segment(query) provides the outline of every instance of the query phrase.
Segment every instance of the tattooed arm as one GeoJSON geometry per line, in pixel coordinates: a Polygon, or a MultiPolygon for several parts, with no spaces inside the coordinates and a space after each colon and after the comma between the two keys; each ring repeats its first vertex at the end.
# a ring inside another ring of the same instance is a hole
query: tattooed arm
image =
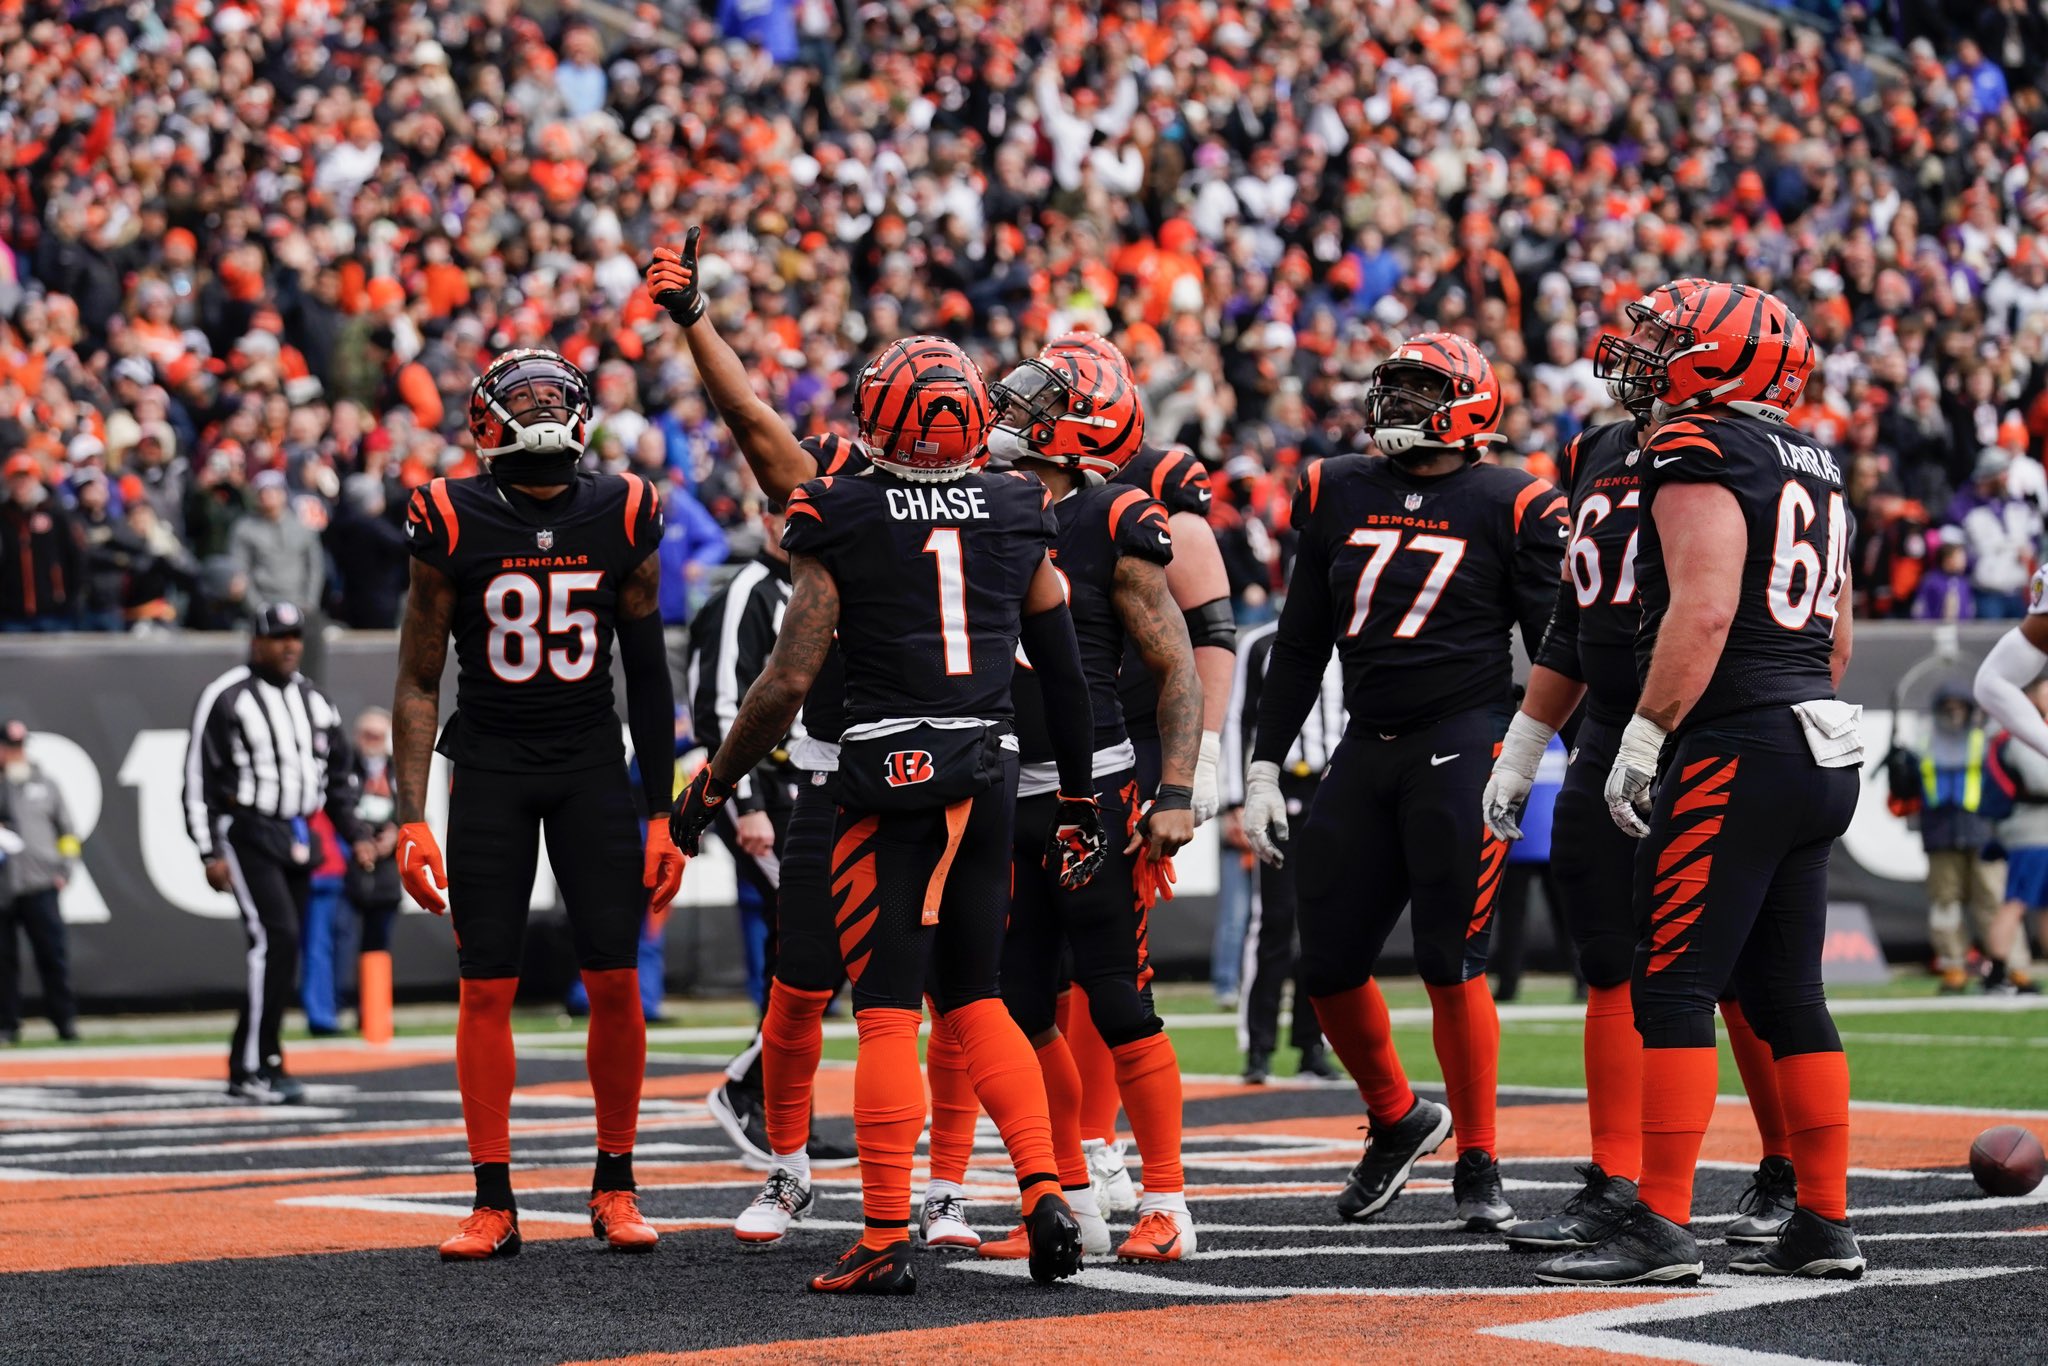
{"type": "Polygon", "coordinates": [[[397,824],[403,825],[423,821],[428,778],[439,719],[439,693],[455,603],[454,583],[440,570],[416,558],[412,563],[408,603],[401,631],[399,667],[392,712],[397,824]]]}
{"type": "MultiPolygon", "coordinates": [[[[1125,628],[1158,686],[1157,718],[1162,748],[1162,786],[1193,787],[1203,725],[1203,695],[1183,615],[1168,586],[1166,570],[1159,565],[1127,554],[1117,560],[1112,598],[1125,628]]],[[[1152,822],[1152,858],[1165,858],[1193,837],[1194,821],[1192,811],[1161,812],[1152,822]]]]}
{"type": "Polygon", "coordinates": [[[735,786],[784,739],[831,647],[840,612],[839,590],[829,571],[817,558],[797,552],[790,555],[793,590],[772,655],[750,689],[710,766],[713,777],[735,786]]]}

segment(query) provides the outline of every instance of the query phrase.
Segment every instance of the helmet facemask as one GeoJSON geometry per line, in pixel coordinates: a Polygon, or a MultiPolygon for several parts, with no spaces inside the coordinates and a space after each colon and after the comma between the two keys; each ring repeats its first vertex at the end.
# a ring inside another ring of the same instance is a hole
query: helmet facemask
{"type": "Polygon", "coordinates": [[[1366,421],[1380,450],[1401,464],[1424,464],[1440,451],[1454,448],[1443,438],[1450,426],[1451,408],[1457,400],[1457,384],[1453,377],[1437,367],[1412,361],[1390,359],[1378,365],[1364,399],[1366,421]]]}
{"type": "Polygon", "coordinates": [[[1078,401],[1067,380],[1044,362],[1026,359],[989,389],[997,417],[989,432],[988,449],[992,458],[1009,464],[1030,459],[1065,469],[1092,485],[1104,482],[1104,474],[1087,466],[1080,457],[1047,452],[1059,436],[1058,423],[1099,421],[1104,426],[1114,425],[1075,411],[1086,404],[1078,401]]]}
{"type": "Polygon", "coordinates": [[[584,453],[590,399],[587,384],[580,372],[560,357],[544,353],[504,358],[479,382],[475,405],[496,424],[482,423],[477,455],[494,477],[509,483],[564,483],[573,475],[584,453]],[[499,440],[494,444],[484,444],[492,425],[497,425],[499,440]]]}

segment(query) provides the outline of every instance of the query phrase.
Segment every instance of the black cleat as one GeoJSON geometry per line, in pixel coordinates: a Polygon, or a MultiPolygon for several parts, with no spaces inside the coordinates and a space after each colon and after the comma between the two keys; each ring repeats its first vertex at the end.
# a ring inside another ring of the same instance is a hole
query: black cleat
{"type": "Polygon", "coordinates": [[[1482,1149],[1471,1149],[1460,1154],[1453,1176],[1453,1193],[1457,1203],[1454,1217],[1468,1232],[1496,1232],[1513,1221],[1513,1211],[1504,1196],[1499,1165],[1493,1155],[1482,1149]]]}
{"type": "Polygon", "coordinates": [[[1747,1275],[1795,1276],[1826,1279],[1860,1279],[1866,1266],[1852,1226],[1846,1221],[1835,1222],[1801,1206],[1790,1216],[1778,1238],[1768,1246],[1738,1255],[1729,1265],[1730,1272],[1747,1275]]]}
{"type": "Polygon", "coordinates": [[[908,1240],[900,1240],[879,1251],[858,1242],[837,1260],[831,1270],[810,1279],[809,1289],[823,1293],[870,1295],[910,1295],[916,1292],[916,1279],[908,1240]]]}
{"type": "Polygon", "coordinates": [[[1041,1199],[1023,1220],[1029,1246],[1028,1264],[1031,1278],[1042,1285],[1075,1275],[1081,1268],[1083,1249],[1081,1230],[1064,1197],[1049,1194],[1041,1199]]]}
{"type": "Polygon", "coordinates": [[[1339,1216],[1347,1220],[1363,1220],[1383,1210],[1399,1195],[1418,1159],[1436,1150],[1450,1134],[1453,1124],[1448,1108],[1418,1097],[1406,1116],[1390,1126],[1369,1122],[1367,1148],[1335,1203],[1339,1216]]]}
{"type": "Polygon", "coordinates": [[[1637,1284],[1696,1285],[1703,1270],[1697,1243],[1690,1229],[1667,1220],[1639,1202],[1633,1205],[1623,1225],[1594,1247],[1566,1252],[1536,1265],[1535,1278],[1549,1284],[1597,1286],[1615,1286],[1637,1284]]]}
{"type": "Polygon", "coordinates": [[[1271,1060],[1269,1054],[1255,1052],[1248,1054],[1241,1080],[1246,1085],[1263,1085],[1269,1080],[1271,1072],[1271,1060]]]}
{"type": "Polygon", "coordinates": [[[1586,1180],[1586,1186],[1567,1201],[1562,1212],[1549,1218],[1513,1224],[1503,1231],[1506,1243],[1516,1251],[1554,1253],[1595,1246],[1620,1228],[1637,1199],[1637,1184],[1625,1178],[1611,1177],[1596,1163],[1576,1168],[1586,1180]]]}
{"type": "Polygon", "coordinates": [[[1302,1048],[1296,1075],[1331,1081],[1342,1079],[1342,1073],[1331,1060],[1325,1047],[1319,1044],[1302,1048]]]}
{"type": "Polygon", "coordinates": [[[853,1145],[826,1138],[813,1131],[806,1141],[806,1152],[813,1166],[848,1165],[858,1160],[858,1151],[853,1145]]]}
{"type": "Polygon", "coordinates": [[[706,1109],[740,1153],[744,1165],[767,1172],[773,1168],[773,1159],[765,1131],[765,1112],[760,1097],[727,1078],[705,1098],[706,1109]]]}
{"type": "Polygon", "coordinates": [[[276,1103],[291,1105],[305,1104],[307,1098],[305,1087],[299,1081],[287,1074],[281,1066],[265,1068],[264,1080],[276,1097],[276,1103]]]}
{"type": "Polygon", "coordinates": [[[1729,1224],[1723,1235],[1728,1243],[1767,1244],[1775,1242],[1795,1209],[1797,1200],[1796,1174],[1790,1161],[1784,1157],[1766,1156],[1752,1176],[1749,1186],[1737,1200],[1738,1217],[1729,1224]]]}

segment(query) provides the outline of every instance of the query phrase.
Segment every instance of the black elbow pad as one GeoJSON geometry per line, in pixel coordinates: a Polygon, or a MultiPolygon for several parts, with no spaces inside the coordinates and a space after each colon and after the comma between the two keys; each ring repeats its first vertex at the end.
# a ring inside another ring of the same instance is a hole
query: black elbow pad
{"type": "Polygon", "coordinates": [[[1195,648],[1211,646],[1235,651],[1237,634],[1230,598],[1220,597],[1183,612],[1191,644],[1195,648]]]}

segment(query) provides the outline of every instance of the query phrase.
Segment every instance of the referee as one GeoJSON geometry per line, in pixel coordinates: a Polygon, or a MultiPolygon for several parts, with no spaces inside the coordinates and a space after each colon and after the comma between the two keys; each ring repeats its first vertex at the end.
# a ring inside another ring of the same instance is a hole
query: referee
{"type": "MultiPolygon", "coordinates": [[[[765,537],[762,551],[707,601],[691,621],[686,680],[696,741],[714,754],[737,716],[742,701],[771,654],[792,591],[787,554],[781,548],[782,508],[773,504],[761,514],[765,537]]],[[[732,853],[741,882],[756,896],[767,924],[759,972],[762,1008],[775,967],[775,922],[780,886],[780,857],[801,776],[788,759],[789,736],[767,761],[741,780],[733,800],[724,805],[714,828],[732,853]]],[[[706,1100],[713,1117],[753,1163],[766,1169],[771,1156],[766,1143],[759,1033],[728,1065],[725,1080],[706,1100]]],[[[793,726],[792,737],[802,735],[801,718],[793,726]]]]}
{"type": "Polygon", "coordinates": [[[283,1071],[280,1022],[294,989],[299,923],[307,910],[312,869],[323,860],[306,820],[322,807],[360,865],[374,868],[376,850],[355,815],[355,785],[346,730],[335,706],[297,671],[304,649],[301,609],[282,601],[266,607],[258,617],[247,664],[229,670],[206,687],[196,706],[186,761],[184,796],[187,821],[212,888],[234,894],[248,937],[246,997],[238,1017],[229,1060],[229,1094],[260,1103],[301,1103],[304,1088],[283,1071]]]}
{"type": "MultiPolygon", "coordinates": [[[[1257,1085],[1267,1081],[1276,1044],[1282,986],[1295,972],[1295,870],[1291,860],[1278,867],[1259,861],[1242,956],[1239,1041],[1246,1052],[1245,1082],[1257,1085]]],[[[1223,802],[1233,818],[1229,828],[1235,831],[1237,809],[1243,805],[1246,761],[1254,746],[1259,698],[1278,627],[1276,620],[1242,633],[1222,743],[1223,802]]],[[[1280,786],[1291,819],[1308,808],[1346,725],[1341,667],[1334,655],[1325,670],[1320,693],[1282,767],[1280,786]]],[[[1300,1051],[1299,1074],[1331,1079],[1340,1075],[1329,1061],[1314,1013],[1298,990],[1291,1025],[1291,1044],[1300,1051]]]]}

